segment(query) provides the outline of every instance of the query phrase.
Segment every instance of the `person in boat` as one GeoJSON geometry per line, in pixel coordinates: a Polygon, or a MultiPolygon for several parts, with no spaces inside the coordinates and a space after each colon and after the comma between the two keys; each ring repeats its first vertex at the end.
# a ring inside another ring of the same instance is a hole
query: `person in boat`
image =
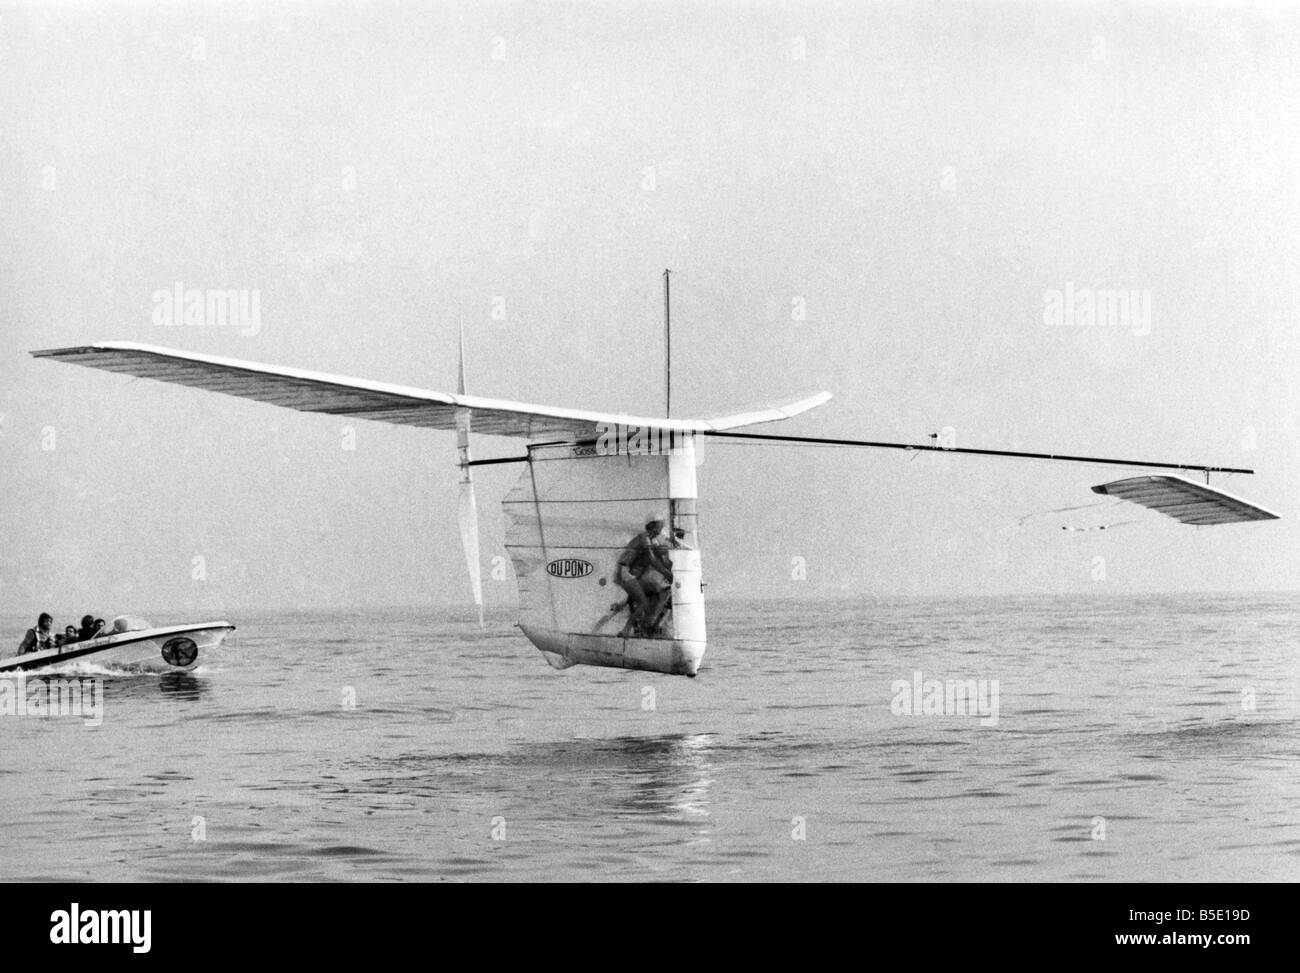
{"type": "Polygon", "coordinates": [[[649,569],[655,571],[667,589],[672,579],[672,570],[656,545],[665,525],[661,518],[653,518],[645,524],[645,530],[634,537],[627,545],[617,561],[615,581],[628,593],[628,620],[620,634],[623,638],[642,628],[654,618],[653,610],[658,607],[661,593],[655,580],[643,582],[643,577],[649,569]],[[651,602],[649,595],[654,595],[655,601],[651,602]]]}
{"type": "Polygon", "coordinates": [[[28,629],[21,643],[18,651],[19,655],[55,648],[55,639],[51,630],[53,621],[52,616],[48,613],[40,613],[37,624],[33,629],[28,629]]]}
{"type": "Polygon", "coordinates": [[[77,641],[84,641],[94,638],[99,633],[103,626],[102,620],[97,621],[92,615],[85,615],[81,620],[81,624],[77,634],[77,641]]]}
{"type": "Polygon", "coordinates": [[[56,636],[56,645],[61,646],[69,644],[78,641],[77,629],[74,625],[68,624],[61,635],[56,636]]]}

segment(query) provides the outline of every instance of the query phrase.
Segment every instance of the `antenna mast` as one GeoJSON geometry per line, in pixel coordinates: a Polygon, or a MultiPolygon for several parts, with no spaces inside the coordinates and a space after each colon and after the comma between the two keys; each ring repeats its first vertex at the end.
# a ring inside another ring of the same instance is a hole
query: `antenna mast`
{"type": "Polygon", "coordinates": [[[663,273],[664,279],[664,316],[665,338],[665,418],[671,417],[671,335],[670,312],[670,270],[666,268],[663,273]]]}

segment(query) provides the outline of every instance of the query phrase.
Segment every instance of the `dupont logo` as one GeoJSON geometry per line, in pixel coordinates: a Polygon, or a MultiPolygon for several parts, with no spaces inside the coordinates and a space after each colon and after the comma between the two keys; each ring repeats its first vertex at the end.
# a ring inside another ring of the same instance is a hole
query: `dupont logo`
{"type": "Polygon", "coordinates": [[[586,560],[577,558],[559,558],[548,563],[547,572],[552,576],[563,579],[580,578],[590,575],[594,570],[594,566],[586,560]]]}

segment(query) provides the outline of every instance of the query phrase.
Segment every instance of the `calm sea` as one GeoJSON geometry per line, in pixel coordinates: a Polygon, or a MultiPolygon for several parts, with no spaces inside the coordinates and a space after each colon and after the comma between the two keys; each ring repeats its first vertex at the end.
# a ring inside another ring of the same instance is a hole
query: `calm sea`
{"type": "MultiPolygon", "coordinates": [[[[408,611],[231,617],[240,628],[220,655],[190,675],[103,674],[103,723],[92,727],[77,717],[0,716],[0,880],[873,880],[877,881],[1300,880],[1300,595],[1145,598],[711,603],[709,652],[698,679],[579,667],[557,673],[501,616],[483,633],[463,619],[408,611]]],[[[14,619],[3,637],[16,644],[22,621],[14,619]]]]}

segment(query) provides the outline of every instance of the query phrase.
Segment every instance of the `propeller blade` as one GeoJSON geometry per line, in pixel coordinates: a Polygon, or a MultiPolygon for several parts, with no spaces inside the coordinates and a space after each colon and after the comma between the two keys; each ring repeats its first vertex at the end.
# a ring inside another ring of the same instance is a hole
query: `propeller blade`
{"type": "MultiPolygon", "coordinates": [[[[484,627],[484,611],[479,559],[479,542],[476,501],[471,471],[462,463],[462,476],[460,484],[459,507],[459,522],[467,566],[469,571],[474,600],[478,612],[480,629],[484,627]]],[[[462,447],[462,455],[468,455],[468,447],[462,447]]]]}
{"type": "MultiPolygon", "coordinates": [[[[458,458],[458,465],[461,471],[459,491],[459,523],[463,547],[469,572],[474,600],[478,612],[480,629],[484,628],[484,612],[480,569],[477,507],[472,475],[469,439],[471,413],[467,410],[458,410],[456,415],[458,458]]],[[[465,360],[462,322],[459,328],[458,392],[465,395],[465,360]]]]}

